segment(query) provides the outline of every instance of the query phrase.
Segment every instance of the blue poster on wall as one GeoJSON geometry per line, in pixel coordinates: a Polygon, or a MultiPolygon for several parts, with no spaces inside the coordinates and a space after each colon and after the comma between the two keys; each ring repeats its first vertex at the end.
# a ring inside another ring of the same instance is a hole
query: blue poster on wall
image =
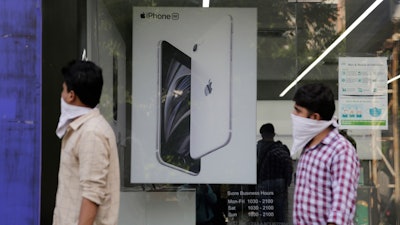
{"type": "Polygon", "coordinates": [[[0,135],[0,212],[1,224],[14,225],[21,225],[25,224],[34,225],[39,224],[40,206],[40,177],[41,155],[41,31],[41,1],[21,0],[2,0],[0,10],[2,17],[0,22],[0,135]]]}

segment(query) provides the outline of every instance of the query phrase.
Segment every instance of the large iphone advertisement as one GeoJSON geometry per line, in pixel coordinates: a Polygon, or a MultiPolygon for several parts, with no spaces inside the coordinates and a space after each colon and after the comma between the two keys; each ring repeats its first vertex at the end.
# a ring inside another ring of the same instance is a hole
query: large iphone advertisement
{"type": "Polygon", "coordinates": [[[219,183],[252,184],[256,183],[256,87],[257,11],[252,8],[207,8],[133,7],[132,98],[132,134],[131,183],[219,183]]]}

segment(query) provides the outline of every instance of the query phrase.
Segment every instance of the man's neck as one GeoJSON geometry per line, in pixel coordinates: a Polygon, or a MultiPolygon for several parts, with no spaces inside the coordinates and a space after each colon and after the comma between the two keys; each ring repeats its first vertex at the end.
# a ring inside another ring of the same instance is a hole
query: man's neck
{"type": "Polygon", "coordinates": [[[264,141],[268,142],[269,141],[273,142],[275,140],[272,138],[263,138],[263,142],[264,141]]]}
{"type": "Polygon", "coordinates": [[[333,128],[330,126],[328,127],[318,134],[308,143],[308,147],[313,147],[319,144],[330,132],[333,128]]]}

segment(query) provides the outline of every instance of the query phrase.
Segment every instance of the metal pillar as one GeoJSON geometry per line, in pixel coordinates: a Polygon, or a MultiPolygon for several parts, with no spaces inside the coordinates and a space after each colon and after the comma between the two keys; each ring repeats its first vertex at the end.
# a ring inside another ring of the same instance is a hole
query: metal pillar
{"type": "MultiPolygon", "coordinates": [[[[400,160],[399,139],[398,116],[398,109],[399,105],[398,100],[399,100],[398,95],[398,82],[392,82],[392,108],[391,106],[392,112],[392,125],[393,133],[394,165],[394,172],[395,170],[394,176],[395,180],[394,189],[394,196],[396,204],[397,210],[395,211],[400,212],[400,160]]],[[[392,64],[391,77],[397,76],[398,67],[399,63],[399,41],[397,40],[394,44],[392,54],[392,64]]],[[[400,217],[400,214],[396,215],[400,217]]]]}

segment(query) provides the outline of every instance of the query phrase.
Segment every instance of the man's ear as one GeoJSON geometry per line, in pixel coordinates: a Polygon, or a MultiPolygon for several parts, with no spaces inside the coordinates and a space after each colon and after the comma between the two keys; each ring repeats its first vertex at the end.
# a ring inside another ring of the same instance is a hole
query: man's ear
{"type": "Polygon", "coordinates": [[[77,97],[74,91],[72,90],[67,93],[65,101],[69,104],[72,104],[75,100],[76,102],[76,97],[77,97]]]}
{"type": "Polygon", "coordinates": [[[319,113],[312,113],[309,118],[312,119],[317,120],[321,120],[321,117],[319,113]]]}

